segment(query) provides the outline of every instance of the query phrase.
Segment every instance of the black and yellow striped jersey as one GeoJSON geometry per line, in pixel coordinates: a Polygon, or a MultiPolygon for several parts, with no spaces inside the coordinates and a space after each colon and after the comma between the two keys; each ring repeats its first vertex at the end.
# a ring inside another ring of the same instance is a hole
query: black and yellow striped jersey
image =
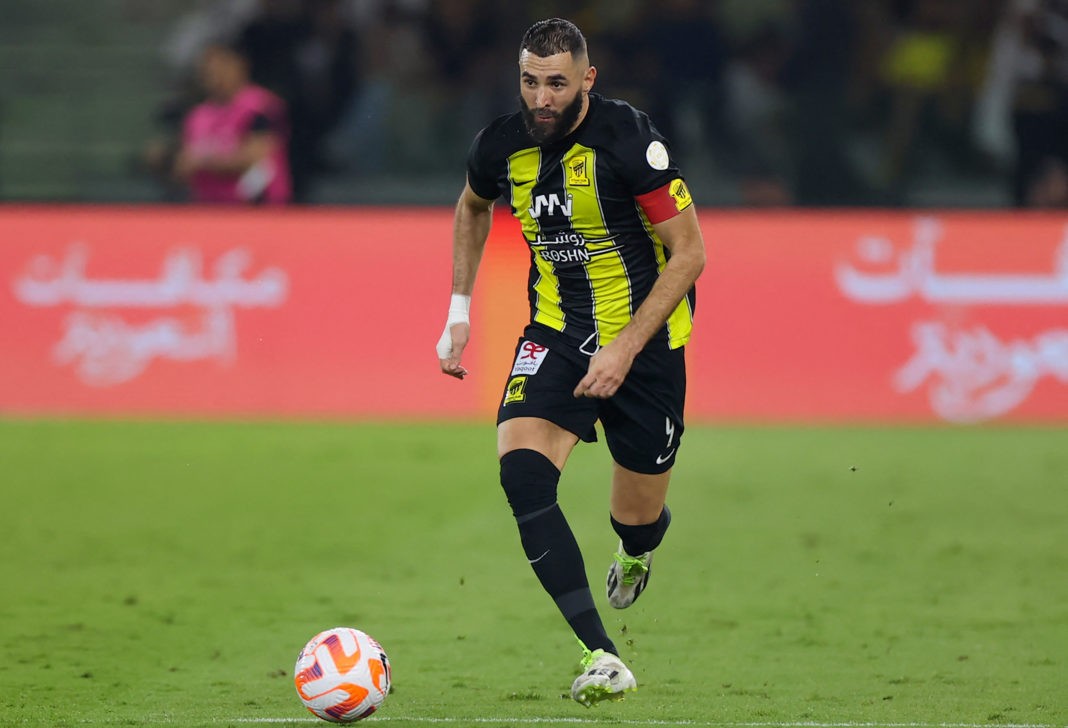
{"type": "MultiPolygon", "coordinates": [[[[539,146],[528,133],[520,112],[498,118],[478,134],[468,156],[468,182],[474,193],[485,199],[506,198],[520,223],[532,257],[528,285],[532,322],[552,328],[589,355],[615,338],[647,296],[670,254],[651,225],[669,218],[693,203],[664,139],[646,115],[624,102],[590,94],[588,112],[578,128],[559,142],[539,146]]],[[[691,290],[654,338],[674,349],[684,345],[690,337],[696,293],[691,290]]]]}

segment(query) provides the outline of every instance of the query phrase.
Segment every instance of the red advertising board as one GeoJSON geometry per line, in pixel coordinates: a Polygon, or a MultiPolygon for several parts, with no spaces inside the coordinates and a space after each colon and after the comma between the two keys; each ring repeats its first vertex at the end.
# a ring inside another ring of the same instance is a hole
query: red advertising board
{"type": "Polygon", "coordinates": [[[0,210],[0,276],[0,409],[7,412],[331,415],[445,415],[476,410],[469,393],[438,374],[434,349],[449,291],[450,222],[442,210],[308,211],[201,210],[188,208],[27,208],[0,210]]]}
{"type": "MultiPolygon", "coordinates": [[[[527,313],[524,287],[528,254],[513,220],[498,213],[485,256],[472,309],[474,340],[464,361],[472,375],[462,382],[440,375],[434,350],[446,313],[450,281],[451,210],[413,208],[256,210],[252,209],[30,207],[0,207],[0,414],[408,417],[491,416],[510,367],[511,353],[527,313]]],[[[691,421],[1068,422],[1068,216],[1055,214],[870,212],[705,212],[701,218],[710,260],[698,289],[697,327],[689,349],[691,421]]]]}
{"type": "Polygon", "coordinates": [[[703,228],[710,250],[710,269],[699,288],[697,337],[692,347],[691,409],[703,415],[729,420],[922,421],[926,420],[1068,422],[1068,216],[956,213],[788,213],[776,214],[713,214],[703,217],[703,228]]]}

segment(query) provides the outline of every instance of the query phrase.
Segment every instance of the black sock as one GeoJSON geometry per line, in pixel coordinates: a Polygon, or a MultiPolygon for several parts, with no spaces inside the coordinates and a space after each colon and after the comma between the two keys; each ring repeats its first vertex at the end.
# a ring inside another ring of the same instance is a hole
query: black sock
{"type": "Polygon", "coordinates": [[[611,524],[623,543],[624,551],[631,556],[639,556],[656,548],[661,542],[670,524],[671,518],[670,509],[665,505],[658,519],[652,523],[639,525],[626,525],[619,522],[610,515],[611,524]]]}
{"type": "Polygon", "coordinates": [[[558,608],[577,636],[589,650],[601,648],[616,654],[616,649],[606,632],[595,606],[586,575],[583,558],[577,543],[563,513],[556,503],[543,510],[517,519],[523,548],[531,565],[544,588],[554,600],[558,608]]]}
{"type": "Polygon", "coordinates": [[[618,654],[605,629],[595,606],[586,575],[583,558],[570,526],[556,501],[556,486],[560,471],[544,456],[532,450],[516,450],[501,457],[501,478],[515,516],[524,552],[545,591],[550,595],[579,640],[590,650],[602,649],[618,654]]]}

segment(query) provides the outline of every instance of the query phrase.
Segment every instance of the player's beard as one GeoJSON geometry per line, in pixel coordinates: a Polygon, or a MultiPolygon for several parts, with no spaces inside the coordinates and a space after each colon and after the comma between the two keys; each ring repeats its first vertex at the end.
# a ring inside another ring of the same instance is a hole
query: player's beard
{"type": "Polygon", "coordinates": [[[552,112],[554,123],[539,123],[535,118],[535,111],[526,105],[525,100],[520,96],[519,100],[524,121],[529,134],[539,144],[550,144],[564,138],[571,130],[578,119],[582,109],[583,94],[580,92],[575,94],[575,99],[560,112],[552,112]]]}

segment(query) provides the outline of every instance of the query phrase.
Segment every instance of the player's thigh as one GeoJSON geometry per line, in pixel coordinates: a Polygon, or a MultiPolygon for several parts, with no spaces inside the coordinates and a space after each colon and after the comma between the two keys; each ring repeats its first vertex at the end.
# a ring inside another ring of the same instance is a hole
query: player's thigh
{"type": "Polygon", "coordinates": [[[572,392],[586,371],[581,363],[529,338],[521,338],[516,348],[516,354],[498,410],[498,454],[525,447],[541,452],[560,467],[578,440],[596,441],[595,424],[598,412],[596,402],[586,398],[575,398],[572,392]]]}
{"type": "Polygon", "coordinates": [[[522,449],[534,450],[548,458],[558,469],[562,470],[571,452],[579,439],[577,435],[550,421],[535,417],[515,417],[501,422],[498,426],[497,448],[499,458],[509,452],[522,449]]]}
{"type": "Polygon", "coordinates": [[[609,449],[615,462],[627,470],[646,475],[657,475],[668,472],[674,464],[681,442],[684,426],[683,414],[686,384],[685,362],[682,350],[669,350],[665,349],[640,354],[617,394],[601,405],[600,417],[609,449]]]}

